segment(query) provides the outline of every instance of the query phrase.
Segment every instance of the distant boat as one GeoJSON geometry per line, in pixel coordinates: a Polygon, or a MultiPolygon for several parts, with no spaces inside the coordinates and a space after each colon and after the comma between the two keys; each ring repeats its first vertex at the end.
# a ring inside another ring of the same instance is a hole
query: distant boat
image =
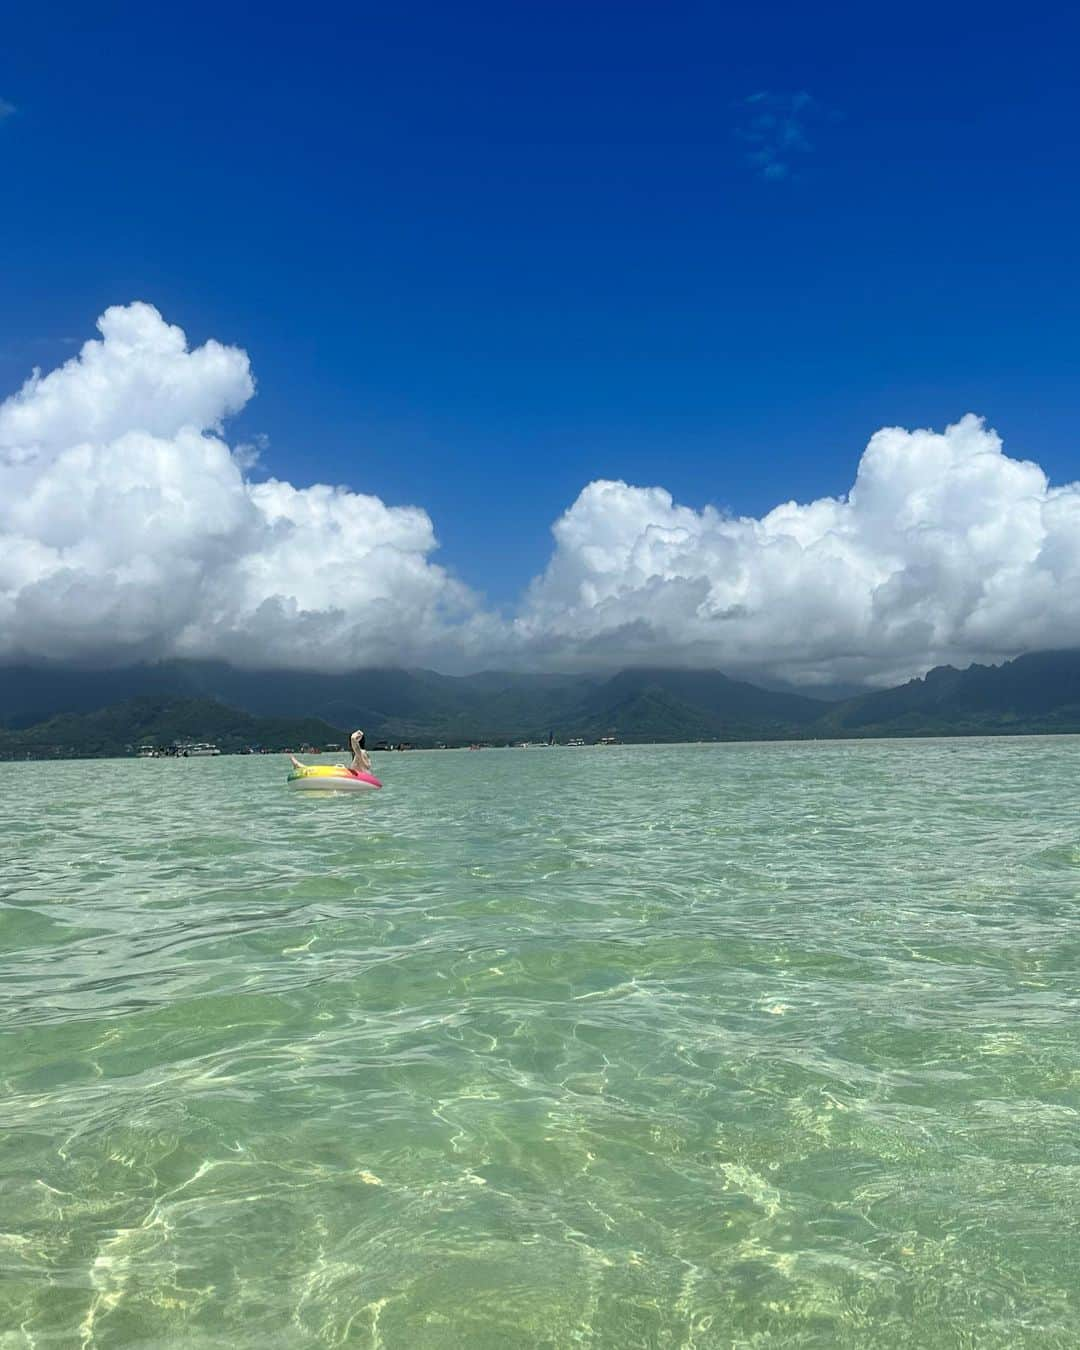
{"type": "Polygon", "coordinates": [[[202,757],[217,756],[221,754],[220,750],[214,743],[192,743],[184,745],[177,745],[176,754],[181,757],[202,757]]]}
{"type": "Polygon", "coordinates": [[[583,747],[586,743],[583,738],[571,738],[565,743],[570,747],[583,747]]]}

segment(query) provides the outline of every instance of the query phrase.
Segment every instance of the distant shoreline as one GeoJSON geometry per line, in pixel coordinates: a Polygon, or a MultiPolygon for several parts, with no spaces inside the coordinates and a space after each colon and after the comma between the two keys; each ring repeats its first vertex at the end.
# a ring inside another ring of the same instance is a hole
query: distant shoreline
{"type": "MultiPolygon", "coordinates": [[[[535,748],[568,751],[605,751],[675,749],[716,749],[735,746],[759,747],[768,746],[832,746],[856,744],[899,744],[945,742],[1058,740],[1080,738],[1080,730],[1074,731],[981,731],[946,733],[907,733],[818,737],[731,738],[708,741],[636,741],[607,746],[597,744],[582,746],[555,745],[535,748]]],[[[133,762],[145,759],[136,753],[66,754],[29,754],[16,756],[0,752],[0,765],[51,763],[133,762]]],[[[419,754],[476,753],[471,746],[415,746],[404,752],[393,750],[372,751],[376,755],[389,757],[404,753],[410,755],[419,754]]],[[[288,752],[278,751],[255,754],[230,750],[208,758],[212,760],[287,760],[288,752]]],[[[522,748],[508,744],[480,747],[486,754],[512,752],[522,748]]],[[[342,752],[305,753],[312,760],[342,758],[342,752]]],[[[162,756],[162,760],[183,760],[184,756],[162,756]]]]}

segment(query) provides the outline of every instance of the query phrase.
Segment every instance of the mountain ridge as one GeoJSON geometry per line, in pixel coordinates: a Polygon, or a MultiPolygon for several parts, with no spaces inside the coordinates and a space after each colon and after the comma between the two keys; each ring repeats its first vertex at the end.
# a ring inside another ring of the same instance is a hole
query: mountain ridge
{"type": "MultiPolygon", "coordinates": [[[[1031,652],[998,666],[938,667],[904,684],[835,702],[759,686],[715,671],[633,667],[607,675],[537,675],[490,671],[471,676],[445,676],[432,671],[379,668],[334,675],[289,671],[246,671],[213,662],[168,662],[109,671],[81,671],[60,667],[7,667],[0,670],[0,748],[41,738],[20,736],[61,716],[84,720],[105,712],[114,745],[125,715],[136,729],[143,725],[142,699],[204,706],[203,739],[215,739],[214,725],[229,728],[234,741],[267,739],[242,719],[276,720],[282,741],[341,739],[341,728],[364,727],[370,740],[422,745],[609,736],[628,741],[737,740],[1080,731],[1080,650],[1031,652]]],[[[60,730],[78,737],[74,725],[60,730]]]]}

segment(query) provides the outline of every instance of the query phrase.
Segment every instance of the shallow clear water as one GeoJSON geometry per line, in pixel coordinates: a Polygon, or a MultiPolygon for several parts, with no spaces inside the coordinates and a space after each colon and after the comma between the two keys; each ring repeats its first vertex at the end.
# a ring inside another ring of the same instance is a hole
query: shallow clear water
{"type": "Polygon", "coordinates": [[[369,1347],[1074,1346],[1080,1342],[1076,1239],[1080,1225],[1080,739],[1051,739],[462,752],[381,756],[381,795],[290,796],[281,758],[0,765],[0,1346],[369,1347]]]}

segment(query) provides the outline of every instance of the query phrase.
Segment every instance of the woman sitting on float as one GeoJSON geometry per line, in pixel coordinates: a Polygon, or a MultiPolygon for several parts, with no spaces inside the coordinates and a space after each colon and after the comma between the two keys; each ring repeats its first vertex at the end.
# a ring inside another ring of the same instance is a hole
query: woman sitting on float
{"type": "MultiPolygon", "coordinates": [[[[350,744],[353,754],[352,762],[347,767],[349,771],[355,774],[363,773],[372,774],[372,764],[366,749],[365,733],[361,730],[356,730],[351,734],[350,744]]],[[[291,761],[295,769],[302,771],[309,767],[304,764],[294,756],[290,755],[291,761]]]]}

